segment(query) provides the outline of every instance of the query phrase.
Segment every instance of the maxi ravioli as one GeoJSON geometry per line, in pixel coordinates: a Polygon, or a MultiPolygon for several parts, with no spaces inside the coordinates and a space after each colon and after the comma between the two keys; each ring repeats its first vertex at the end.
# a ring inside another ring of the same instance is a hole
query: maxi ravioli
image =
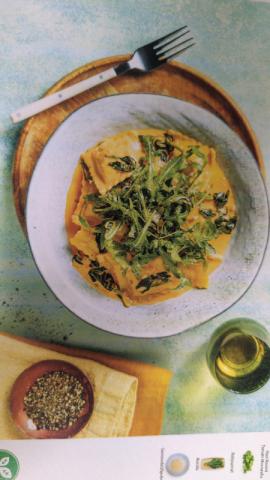
{"type": "Polygon", "coordinates": [[[68,192],[66,208],[66,225],[69,244],[73,254],[72,262],[74,267],[90,285],[109,297],[121,300],[125,306],[157,303],[180,295],[192,288],[207,288],[209,275],[220,264],[237,221],[234,197],[230,185],[218,163],[214,149],[173,130],[144,129],[128,131],[104,139],[81,155],[68,192]]]}

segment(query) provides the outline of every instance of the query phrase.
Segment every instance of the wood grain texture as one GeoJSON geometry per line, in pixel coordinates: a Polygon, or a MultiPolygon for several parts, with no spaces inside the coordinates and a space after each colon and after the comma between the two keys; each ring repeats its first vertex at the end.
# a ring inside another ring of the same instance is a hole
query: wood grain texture
{"type": "MultiPolygon", "coordinates": [[[[25,231],[25,210],[28,186],[35,166],[42,150],[50,137],[59,125],[64,121],[67,116],[85,104],[105,96],[126,93],[152,93],[171,96],[199,106],[209,111],[219,117],[233,130],[237,133],[253,154],[261,170],[264,171],[262,155],[255,135],[247,119],[229,95],[219,86],[214,82],[194,69],[176,61],[172,61],[163,65],[162,67],[147,74],[134,71],[106,82],[31,118],[23,127],[15,154],[13,168],[13,190],[15,206],[20,223],[25,231]]],[[[102,59],[82,66],[67,75],[50,88],[46,94],[50,94],[116,65],[121,62],[129,59],[129,54],[102,59]]]]}

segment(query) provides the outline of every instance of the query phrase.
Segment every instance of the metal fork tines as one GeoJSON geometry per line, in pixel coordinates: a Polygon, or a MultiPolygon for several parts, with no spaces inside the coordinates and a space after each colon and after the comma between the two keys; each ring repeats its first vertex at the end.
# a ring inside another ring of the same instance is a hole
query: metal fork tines
{"type": "Polygon", "coordinates": [[[165,61],[181,53],[189,48],[195,44],[195,42],[191,42],[195,39],[192,37],[186,38],[189,33],[190,31],[187,26],[183,27],[155,42],[154,48],[157,55],[159,59],[163,59],[165,61]],[[179,42],[177,41],[180,39],[184,37],[185,38],[179,42]],[[169,47],[165,50],[164,49],[165,47],[169,47]]]}
{"type": "Polygon", "coordinates": [[[189,35],[190,31],[186,25],[136,50],[133,56],[126,66],[130,68],[136,68],[145,71],[149,71],[161,65],[168,60],[182,53],[193,46],[195,42],[193,37],[189,35]]]}

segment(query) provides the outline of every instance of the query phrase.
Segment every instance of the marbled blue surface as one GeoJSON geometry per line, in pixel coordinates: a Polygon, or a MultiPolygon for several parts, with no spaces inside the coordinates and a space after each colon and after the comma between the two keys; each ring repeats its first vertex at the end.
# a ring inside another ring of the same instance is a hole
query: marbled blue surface
{"type": "Polygon", "coordinates": [[[222,315],[201,326],[180,335],[160,340],[143,340],[120,337],[105,333],[81,321],[65,309],[54,297],[41,278],[32,260],[27,242],[19,226],[12,200],[11,172],[13,156],[22,125],[12,125],[8,115],[19,107],[41,96],[48,87],[62,76],[80,65],[99,58],[128,52],[184,24],[189,24],[198,44],[181,57],[181,61],[198,69],[218,82],[236,100],[251,122],[260,143],[269,177],[270,163],[270,65],[269,56],[270,34],[270,2],[243,0],[82,0],[0,0],[0,59],[1,101],[0,112],[0,276],[0,328],[5,331],[40,339],[112,352],[153,363],[172,369],[175,373],[167,400],[163,433],[182,433],[186,432],[270,430],[270,382],[257,392],[246,396],[239,396],[224,390],[212,380],[205,364],[205,347],[214,329],[227,319],[243,316],[254,318],[270,329],[270,250],[268,250],[263,266],[253,285],[241,300],[222,315]]]}

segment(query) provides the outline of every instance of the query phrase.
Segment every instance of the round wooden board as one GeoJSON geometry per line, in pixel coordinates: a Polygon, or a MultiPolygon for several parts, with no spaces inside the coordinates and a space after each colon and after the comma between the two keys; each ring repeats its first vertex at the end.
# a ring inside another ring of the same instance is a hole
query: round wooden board
{"type": "MultiPolygon", "coordinates": [[[[162,67],[147,74],[133,71],[89,90],[52,108],[33,117],[24,124],[15,154],[13,169],[13,188],[14,198],[17,214],[24,231],[25,229],[25,209],[28,186],[36,163],[44,146],[52,134],[68,115],[82,106],[101,97],[117,94],[136,92],[161,94],[175,97],[199,106],[213,113],[220,118],[233,130],[237,133],[251,151],[263,172],[264,167],[262,156],[257,140],[247,119],[227,93],[218,85],[211,80],[194,69],[178,62],[173,61],[162,66],[162,67]]],[[[52,93],[114,66],[121,62],[129,59],[130,55],[121,55],[107,58],[92,62],[77,69],[58,81],[46,94],[52,93]]]]}

